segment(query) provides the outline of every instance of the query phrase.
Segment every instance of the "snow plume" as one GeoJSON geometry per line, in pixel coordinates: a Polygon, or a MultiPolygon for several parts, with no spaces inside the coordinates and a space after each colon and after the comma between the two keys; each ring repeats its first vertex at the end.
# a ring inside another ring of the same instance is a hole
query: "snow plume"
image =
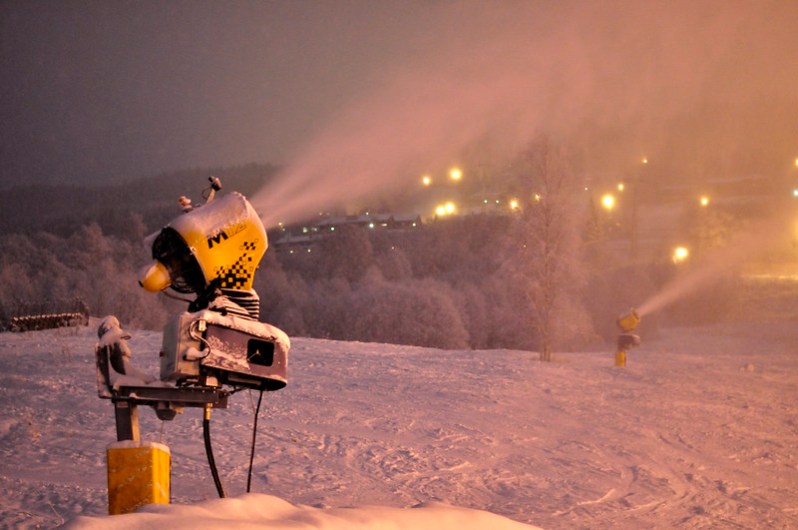
{"type": "Polygon", "coordinates": [[[439,171],[477,153],[484,159],[490,151],[491,163],[514,151],[540,131],[576,145],[591,173],[624,172],[644,155],[662,165],[663,174],[700,179],[740,171],[784,169],[771,161],[787,158],[796,135],[788,116],[791,88],[798,80],[798,66],[782,62],[783,52],[798,47],[798,38],[789,22],[798,16],[798,4],[786,2],[600,2],[507,2],[500,5],[469,1],[430,5],[415,33],[403,36],[416,57],[378,65],[379,74],[362,83],[363,89],[296,152],[283,174],[268,184],[253,201],[268,226],[309,217],[322,209],[414,185],[423,173],[439,171]]]}
{"type": "Polygon", "coordinates": [[[779,212],[766,218],[753,223],[751,227],[732,238],[726,246],[710,254],[702,261],[673,280],[660,291],[642,304],[636,311],[641,317],[654,312],[684,297],[702,289],[707,289],[734,271],[747,260],[754,259],[783,241],[789,218],[782,209],[779,212]]]}

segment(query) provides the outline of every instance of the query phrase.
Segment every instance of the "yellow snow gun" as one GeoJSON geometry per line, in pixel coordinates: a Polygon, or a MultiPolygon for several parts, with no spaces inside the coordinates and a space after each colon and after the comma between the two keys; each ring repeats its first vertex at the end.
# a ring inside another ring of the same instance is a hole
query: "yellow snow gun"
{"type": "Polygon", "coordinates": [[[620,332],[618,336],[618,345],[615,357],[615,365],[619,367],[626,366],[627,353],[631,348],[640,345],[640,337],[633,333],[641,321],[640,317],[633,307],[629,311],[619,316],[616,322],[620,332]]]}

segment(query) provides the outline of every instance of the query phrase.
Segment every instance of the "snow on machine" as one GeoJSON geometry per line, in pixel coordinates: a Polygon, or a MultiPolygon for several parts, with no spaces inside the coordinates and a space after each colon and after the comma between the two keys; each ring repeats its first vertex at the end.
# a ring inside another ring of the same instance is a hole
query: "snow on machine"
{"type": "Polygon", "coordinates": [[[187,311],[174,316],[165,326],[160,354],[160,373],[158,379],[143,372],[132,364],[127,335],[115,317],[105,317],[98,330],[99,342],[96,349],[98,394],[114,403],[118,443],[108,447],[109,513],[128,513],[143,504],[155,502],[169,503],[168,447],[141,443],[138,427],[137,405],[151,406],[161,420],[171,420],[186,407],[204,407],[204,438],[209,463],[220,498],[225,496],[212,455],[209,430],[210,411],[214,408],[226,408],[229,394],[245,388],[263,391],[276,391],[286,386],[290,339],[280,329],[259,321],[259,298],[253,287],[254,274],[268,246],[266,231],[254,208],[243,195],[236,192],[215,198],[222,185],[218,178],[211,176],[204,203],[195,208],[185,196],[179,199],[184,212],[147,240],[152,246],[153,263],[142,270],[139,282],[146,290],[178,297],[188,303],[187,311]],[[168,463],[163,477],[164,459],[168,463]],[[179,296],[194,294],[194,299],[179,296]]]}

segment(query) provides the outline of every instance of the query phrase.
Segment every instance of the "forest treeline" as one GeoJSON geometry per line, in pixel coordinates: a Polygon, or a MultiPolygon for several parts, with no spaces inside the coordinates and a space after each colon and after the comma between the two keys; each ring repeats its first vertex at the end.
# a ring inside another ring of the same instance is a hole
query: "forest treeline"
{"type": "MultiPolygon", "coordinates": [[[[529,202],[517,212],[504,214],[474,214],[427,222],[413,230],[372,230],[347,225],[321,240],[309,253],[278,252],[273,241],[254,280],[261,299],[261,319],[284,329],[290,335],[347,340],[384,342],[448,348],[558,350],[604,346],[615,337],[615,317],[652,294],[674,275],[673,264],[647,262],[630,264],[602,237],[602,230],[583,205],[569,204],[567,198],[577,196],[556,166],[548,165],[540,171],[555,177],[543,199],[529,202]]],[[[170,315],[186,309],[185,303],[145,292],[137,283],[139,268],[150,262],[151,250],[143,243],[144,235],[161,228],[147,223],[141,211],[79,222],[86,211],[76,210],[70,231],[61,224],[5,234],[0,241],[0,321],[34,306],[56,310],[68,300],[82,300],[94,317],[115,314],[126,327],[161,330],[170,315]]],[[[680,304],[684,314],[717,316],[718,308],[729,307],[728,291],[717,290],[712,296],[695,297],[680,304]]],[[[158,211],[163,224],[179,213],[172,196],[168,204],[142,202],[143,210],[158,211]]],[[[203,170],[201,177],[191,171],[192,189],[209,173],[203,170]]],[[[654,330],[660,316],[646,318],[647,329],[654,330]]],[[[539,184],[546,190],[545,178],[538,177],[539,184]]]]}
{"type": "MultiPolygon", "coordinates": [[[[535,335],[521,291],[512,287],[505,259],[513,218],[494,216],[477,216],[428,225],[414,232],[372,233],[356,227],[341,228],[336,236],[323,241],[314,253],[288,254],[269,249],[256,277],[255,287],[260,296],[262,318],[293,335],[458,348],[535,347],[535,335]]],[[[185,304],[146,292],[137,283],[139,269],[151,260],[149,251],[141,240],[107,234],[94,222],[65,237],[46,233],[6,235],[0,242],[0,316],[13,317],[31,307],[56,310],[66,301],[81,299],[95,317],[115,313],[126,326],[147,329],[162,329],[169,314],[185,309],[185,304]]],[[[590,326],[585,326],[582,338],[590,339],[590,326]]]]}
{"type": "MultiPolygon", "coordinates": [[[[371,341],[439,347],[484,349],[503,348],[537,350],[540,341],[528,295],[518,283],[526,265],[516,261],[529,258],[519,251],[517,232],[527,225],[523,215],[474,215],[426,224],[414,231],[375,231],[347,226],[323,241],[313,252],[290,254],[269,248],[255,278],[255,288],[261,298],[261,319],[284,329],[290,335],[346,340],[371,341]]],[[[141,239],[107,234],[94,222],[65,237],[46,233],[8,235],[0,240],[0,321],[31,308],[61,310],[63,304],[79,298],[95,317],[115,313],[126,327],[161,330],[170,315],[185,310],[187,304],[144,291],[137,283],[139,269],[150,261],[150,252],[141,239]]],[[[651,292],[666,276],[654,277],[650,271],[621,268],[589,273],[558,311],[558,349],[583,348],[602,344],[614,336],[614,318],[643,292],[651,292]]]]}

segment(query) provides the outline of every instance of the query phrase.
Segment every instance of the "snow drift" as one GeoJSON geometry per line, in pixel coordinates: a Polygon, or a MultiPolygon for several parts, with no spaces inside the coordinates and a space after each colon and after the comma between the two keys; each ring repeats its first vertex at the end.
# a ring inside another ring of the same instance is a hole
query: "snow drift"
{"type": "Polygon", "coordinates": [[[65,528],[87,530],[128,530],[158,528],[168,528],[173,530],[224,529],[260,529],[283,530],[310,529],[345,530],[439,530],[447,528],[461,530],[518,530],[535,528],[488,512],[454,507],[438,503],[433,503],[406,509],[375,506],[327,509],[293,505],[276,497],[262,494],[248,494],[238,498],[210,501],[194,506],[162,505],[150,505],[135,514],[97,519],[80,518],[65,528]]]}

